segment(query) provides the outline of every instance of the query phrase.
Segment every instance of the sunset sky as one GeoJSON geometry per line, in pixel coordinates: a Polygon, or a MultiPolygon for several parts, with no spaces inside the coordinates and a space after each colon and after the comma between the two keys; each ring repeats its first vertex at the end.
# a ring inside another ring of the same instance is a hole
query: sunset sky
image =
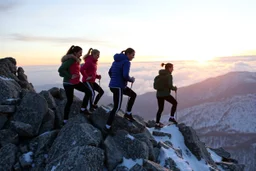
{"type": "Polygon", "coordinates": [[[19,65],[34,65],[59,64],[61,56],[63,56],[72,44],[82,46],[84,55],[90,47],[101,50],[100,62],[111,62],[113,59],[113,55],[129,47],[134,48],[136,52],[135,61],[150,61],[195,60],[200,61],[210,59],[217,57],[237,55],[256,55],[256,24],[255,20],[256,16],[256,0],[250,0],[142,0],[40,0],[33,1],[29,0],[2,0],[0,3],[0,58],[10,56],[15,57],[19,65]]]}

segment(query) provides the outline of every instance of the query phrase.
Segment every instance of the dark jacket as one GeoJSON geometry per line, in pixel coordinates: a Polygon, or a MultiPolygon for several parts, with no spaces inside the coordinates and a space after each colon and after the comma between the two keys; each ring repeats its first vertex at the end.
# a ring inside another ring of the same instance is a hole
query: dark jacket
{"type": "Polygon", "coordinates": [[[129,76],[130,66],[130,62],[125,54],[115,54],[114,57],[114,61],[112,64],[111,69],[110,67],[108,74],[109,72],[110,80],[109,87],[113,88],[115,87],[124,88],[127,86],[127,82],[131,82],[131,77],[129,76]]]}
{"type": "Polygon", "coordinates": [[[172,76],[170,72],[164,69],[160,70],[159,71],[159,75],[161,76],[165,76],[169,79],[164,79],[167,81],[162,83],[163,84],[167,86],[163,89],[159,90],[157,90],[156,95],[158,97],[163,97],[168,96],[170,95],[170,91],[172,90],[176,91],[177,89],[177,87],[173,86],[173,80],[172,76]]]}

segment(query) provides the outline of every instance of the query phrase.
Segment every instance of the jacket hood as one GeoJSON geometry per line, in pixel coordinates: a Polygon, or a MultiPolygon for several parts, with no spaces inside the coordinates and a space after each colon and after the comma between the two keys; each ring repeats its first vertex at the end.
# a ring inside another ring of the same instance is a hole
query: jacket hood
{"type": "Polygon", "coordinates": [[[159,75],[166,75],[170,74],[170,72],[164,69],[160,69],[162,70],[159,70],[159,75]]]}
{"type": "Polygon", "coordinates": [[[70,59],[74,59],[75,61],[80,63],[81,59],[76,57],[72,54],[67,54],[69,55],[64,55],[61,60],[62,63],[70,59]]]}
{"type": "Polygon", "coordinates": [[[122,54],[116,54],[114,55],[114,59],[117,63],[118,62],[125,60],[128,60],[128,57],[124,54],[120,53],[122,54]]]}
{"type": "Polygon", "coordinates": [[[92,57],[94,56],[90,55],[88,56],[85,58],[84,57],[84,62],[88,61],[92,61],[92,62],[96,63],[98,60],[92,57]]]}

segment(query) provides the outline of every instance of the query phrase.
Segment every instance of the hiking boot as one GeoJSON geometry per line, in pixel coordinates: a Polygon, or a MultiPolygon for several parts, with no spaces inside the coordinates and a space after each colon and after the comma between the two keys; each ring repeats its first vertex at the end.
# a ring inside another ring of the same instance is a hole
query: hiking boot
{"type": "Polygon", "coordinates": [[[91,115],[91,111],[90,113],[86,108],[84,111],[80,110],[80,113],[84,113],[82,114],[89,116],[91,115]]]}
{"type": "Polygon", "coordinates": [[[114,135],[114,133],[112,131],[111,126],[108,130],[105,125],[104,128],[102,130],[103,135],[107,136],[108,135],[114,135]]]}
{"type": "Polygon", "coordinates": [[[155,124],[155,128],[163,128],[164,126],[164,124],[160,122],[155,124]]]}
{"type": "Polygon", "coordinates": [[[94,104],[93,103],[92,108],[97,109],[98,107],[98,105],[94,104]]]}
{"type": "Polygon", "coordinates": [[[93,113],[95,110],[95,108],[91,107],[89,110],[89,112],[93,113]]]}
{"type": "Polygon", "coordinates": [[[133,114],[129,114],[125,113],[124,118],[125,118],[130,121],[135,121],[135,120],[132,115],[133,114]]]}
{"type": "Polygon", "coordinates": [[[174,119],[176,118],[171,118],[170,116],[169,121],[169,122],[173,122],[174,124],[178,124],[178,122],[174,119]]]}

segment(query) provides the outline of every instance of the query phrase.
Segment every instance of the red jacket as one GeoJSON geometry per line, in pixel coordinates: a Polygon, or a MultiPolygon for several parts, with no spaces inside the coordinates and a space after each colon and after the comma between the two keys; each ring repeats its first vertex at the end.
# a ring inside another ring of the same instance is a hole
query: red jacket
{"type": "Polygon", "coordinates": [[[97,70],[97,61],[99,60],[97,60],[90,55],[91,56],[86,57],[84,60],[85,63],[81,66],[80,71],[83,77],[82,80],[82,82],[89,82],[94,83],[95,81],[95,79],[99,79],[99,74],[98,76],[96,72],[97,70]],[[88,77],[91,77],[91,79],[87,80],[88,77]]]}
{"type": "Polygon", "coordinates": [[[80,68],[80,59],[71,54],[61,57],[63,58],[61,59],[62,63],[61,68],[60,66],[59,71],[63,76],[64,78],[64,82],[68,82],[74,84],[78,84],[80,81],[80,72],[79,74],[80,68]],[[72,75],[77,75],[77,77],[72,79],[72,75]]]}

